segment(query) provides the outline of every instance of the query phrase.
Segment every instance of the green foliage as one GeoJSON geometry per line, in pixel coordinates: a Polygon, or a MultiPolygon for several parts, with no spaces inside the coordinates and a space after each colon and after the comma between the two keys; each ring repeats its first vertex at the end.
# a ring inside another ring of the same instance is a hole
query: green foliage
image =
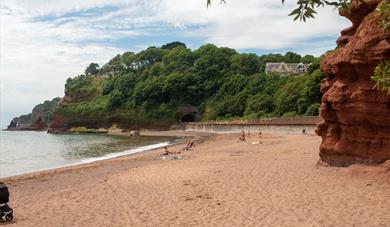
{"type": "Polygon", "coordinates": [[[109,98],[108,96],[99,96],[95,98],[93,98],[93,99],[75,103],[66,103],[59,107],[58,106],[56,111],[66,116],[76,116],[79,118],[93,118],[102,116],[106,114],[107,114],[108,108],[107,109],[109,98]]]}
{"type": "Polygon", "coordinates": [[[300,59],[302,63],[306,64],[313,63],[316,59],[314,56],[310,55],[306,55],[300,59]]]}
{"type": "Polygon", "coordinates": [[[379,12],[381,18],[380,25],[383,29],[390,29],[390,0],[385,0],[380,6],[378,9],[378,13],[379,12]]]}
{"type": "Polygon", "coordinates": [[[275,103],[276,113],[279,115],[283,115],[288,112],[293,112],[297,113],[299,109],[298,102],[300,98],[300,90],[301,92],[303,86],[302,85],[301,81],[295,78],[291,78],[293,79],[289,81],[277,90],[276,94],[275,95],[275,103]]]}
{"type": "Polygon", "coordinates": [[[301,56],[298,54],[291,52],[287,52],[284,57],[285,57],[285,62],[290,63],[300,62],[301,60],[301,56]]]}
{"type": "Polygon", "coordinates": [[[273,97],[267,94],[261,93],[250,97],[247,101],[247,107],[246,105],[245,115],[253,115],[257,117],[261,117],[265,114],[268,113],[272,113],[274,110],[274,102],[273,97]]]}
{"type": "Polygon", "coordinates": [[[65,95],[69,96],[70,97],[75,101],[89,99],[94,97],[98,94],[102,84],[102,79],[89,76],[82,75],[73,79],[69,78],[67,80],[65,86],[65,95]]]}
{"type": "Polygon", "coordinates": [[[20,116],[19,119],[19,123],[27,122],[32,123],[44,123],[49,124],[52,118],[53,111],[56,109],[57,105],[60,100],[58,97],[51,100],[47,100],[42,103],[35,106],[32,111],[32,114],[24,115],[20,116]]]}
{"type": "Polygon", "coordinates": [[[320,102],[322,95],[320,91],[320,84],[322,79],[322,75],[321,71],[318,69],[313,72],[313,73],[309,74],[307,74],[311,76],[303,75],[302,87],[300,91],[300,97],[298,100],[298,113],[300,114],[304,114],[309,107],[311,105],[317,102],[320,102]]]}
{"type": "Polygon", "coordinates": [[[307,108],[306,115],[313,116],[318,116],[319,114],[319,109],[321,104],[319,103],[316,103],[312,104],[307,108]]]}
{"type": "Polygon", "coordinates": [[[114,89],[110,94],[109,98],[108,107],[112,108],[116,108],[122,105],[123,101],[125,101],[125,95],[120,91],[116,89],[114,89]]]}
{"type": "Polygon", "coordinates": [[[387,91],[387,94],[390,95],[390,61],[384,61],[386,62],[382,62],[375,68],[374,72],[374,76],[371,77],[372,80],[376,82],[375,86],[373,87],[379,90],[387,91]]]}
{"type": "Polygon", "coordinates": [[[165,67],[165,73],[168,73],[176,71],[184,72],[186,71],[193,65],[194,61],[194,57],[192,52],[181,45],[178,46],[173,48],[167,53],[163,56],[162,61],[162,62],[165,67]]]}
{"type": "Polygon", "coordinates": [[[99,65],[96,63],[90,63],[90,64],[85,70],[85,75],[96,75],[99,71],[99,65]]]}
{"type": "Polygon", "coordinates": [[[294,111],[289,111],[291,112],[287,112],[282,115],[284,117],[293,117],[297,115],[298,114],[294,111]]]}
{"type": "MultiPolygon", "coordinates": [[[[298,0],[296,4],[297,4],[297,8],[292,11],[288,16],[294,16],[294,20],[298,20],[305,21],[310,18],[314,18],[317,13],[315,10],[317,8],[327,6],[333,6],[338,9],[342,11],[348,10],[352,0],[338,0],[334,1],[322,0],[298,0]]],[[[382,90],[387,90],[388,94],[390,94],[390,86],[388,81],[388,77],[389,73],[388,68],[382,63],[375,69],[374,76],[370,77],[376,82],[375,88],[382,90]]],[[[377,9],[380,17],[379,26],[384,30],[390,29],[390,0],[383,0],[377,9]]],[[[306,64],[311,58],[305,56],[302,60],[306,64]]],[[[313,65],[309,70],[310,74],[318,65],[313,65]]],[[[207,6],[210,6],[213,0],[207,0],[207,6]]],[[[294,56],[289,55],[286,59],[293,59],[294,56]]],[[[225,0],[220,0],[221,3],[226,3],[225,0]]],[[[265,65],[259,65],[263,69],[265,65]]],[[[282,0],[283,5],[286,0],[282,0]]]]}
{"type": "Polygon", "coordinates": [[[103,66],[97,75],[81,75],[74,78],[69,78],[65,86],[65,93],[70,99],[60,106],[57,111],[74,119],[73,124],[77,126],[84,126],[86,122],[109,122],[114,120],[123,119],[129,124],[154,123],[168,123],[180,120],[179,107],[185,105],[192,105],[198,107],[203,120],[269,117],[288,115],[301,115],[315,113],[312,106],[320,102],[319,86],[322,75],[318,69],[318,59],[312,56],[303,57],[290,51],[284,55],[274,54],[259,56],[252,54],[239,54],[233,49],[207,44],[193,51],[178,43],[172,43],[162,46],[166,48],[151,47],[138,53],[128,52],[116,56],[103,66]],[[276,74],[267,74],[263,73],[266,62],[273,61],[298,62],[304,59],[312,68],[312,72],[298,76],[280,76],[276,74]],[[114,73],[107,77],[104,73],[114,73]]]}
{"type": "Polygon", "coordinates": [[[186,49],[187,48],[185,44],[181,42],[175,41],[176,42],[172,42],[161,46],[162,49],[166,49],[170,50],[175,48],[178,47],[182,47],[186,49]]]}
{"type": "Polygon", "coordinates": [[[256,54],[236,54],[231,57],[231,66],[233,70],[237,73],[245,75],[250,75],[254,74],[259,71],[260,66],[260,62],[256,54]]]}

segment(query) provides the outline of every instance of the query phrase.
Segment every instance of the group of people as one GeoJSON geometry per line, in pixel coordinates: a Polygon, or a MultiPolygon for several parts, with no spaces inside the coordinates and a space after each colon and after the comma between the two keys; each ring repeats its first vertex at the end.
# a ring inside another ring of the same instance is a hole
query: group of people
{"type": "MultiPolygon", "coordinates": [[[[179,156],[176,156],[176,155],[181,153],[181,151],[175,152],[171,152],[173,151],[168,150],[168,147],[164,147],[164,153],[162,154],[163,156],[174,155],[174,159],[178,159],[179,156]]],[[[193,141],[194,140],[189,140],[186,144],[184,148],[183,147],[183,151],[190,151],[195,145],[193,141]]]]}
{"type": "MultiPolygon", "coordinates": [[[[246,141],[246,135],[244,130],[243,129],[240,138],[239,136],[239,141],[246,141]]],[[[262,136],[262,132],[260,128],[258,131],[258,139],[260,140],[259,143],[263,143],[261,142],[262,136]]],[[[249,130],[247,134],[248,136],[249,138],[250,136],[250,132],[249,130]]]]}

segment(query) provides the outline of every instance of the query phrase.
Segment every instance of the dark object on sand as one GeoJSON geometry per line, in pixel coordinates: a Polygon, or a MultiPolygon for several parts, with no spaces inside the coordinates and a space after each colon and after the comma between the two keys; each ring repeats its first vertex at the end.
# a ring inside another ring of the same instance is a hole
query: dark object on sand
{"type": "Polygon", "coordinates": [[[9,201],[9,193],[8,188],[4,183],[0,182],[0,204],[8,203],[9,201]]]}
{"type": "Polygon", "coordinates": [[[1,223],[4,219],[7,221],[12,221],[13,219],[13,212],[12,208],[9,207],[7,203],[9,202],[9,193],[8,188],[4,183],[0,182],[0,219],[1,223]]]}

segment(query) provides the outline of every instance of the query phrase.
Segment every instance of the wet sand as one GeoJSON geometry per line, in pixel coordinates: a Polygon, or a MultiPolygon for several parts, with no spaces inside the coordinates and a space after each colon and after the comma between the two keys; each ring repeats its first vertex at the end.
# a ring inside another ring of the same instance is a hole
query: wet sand
{"type": "MultiPolygon", "coordinates": [[[[71,167],[8,178],[4,180],[9,186],[11,194],[10,205],[14,210],[15,219],[13,223],[1,225],[10,226],[365,226],[390,226],[390,162],[377,166],[354,165],[347,168],[324,167],[317,165],[320,138],[316,136],[269,134],[263,134],[262,144],[251,144],[259,140],[253,133],[246,143],[238,141],[238,134],[214,135],[196,133],[196,146],[190,151],[181,152],[181,160],[161,160],[162,149],[71,167]]],[[[183,145],[168,148],[172,151],[180,151],[183,145]]],[[[149,134],[168,134],[162,132],[156,133],[149,134]]],[[[178,132],[168,132],[172,135],[178,132]]]]}

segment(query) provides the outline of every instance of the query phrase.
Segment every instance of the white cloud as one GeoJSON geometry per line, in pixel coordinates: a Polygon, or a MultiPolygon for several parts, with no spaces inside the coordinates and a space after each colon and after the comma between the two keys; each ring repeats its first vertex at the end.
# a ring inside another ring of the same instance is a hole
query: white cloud
{"type": "MultiPolygon", "coordinates": [[[[1,111],[28,112],[37,103],[55,96],[62,96],[65,78],[81,73],[89,62],[103,63],[118,53],[123,52],[122,48],[113,47],[118,40],[131,37],[140,39],[151,36],[168,35],[173,32],[185,38],[196,38],[222,46],[241,49],[266,49],[271,52],[275,49],[298,49],[300,53],[312,53],[317,54],[334,47],[334,43],[327,40],[321,40],[322,36],[336,37],[341,29],[348,26],[348,22],[331,9],[321,9],[316,19],[305,23],[293,22],[291,17],[287,16],[294,6],[295,1],[290,0],[284,7],[279,0],[228,0],[226,5],[215,2],[211,8],[206,8],[206,0],[151,0],[147,1],[137,0],[90,0],[86,1],[72,0],[3,0],[1,6],[1,111]]],[[[130,45],[133,51],[139,50],[139,46],[154,45],[150,43],[135,43],[130,45]]]]}

